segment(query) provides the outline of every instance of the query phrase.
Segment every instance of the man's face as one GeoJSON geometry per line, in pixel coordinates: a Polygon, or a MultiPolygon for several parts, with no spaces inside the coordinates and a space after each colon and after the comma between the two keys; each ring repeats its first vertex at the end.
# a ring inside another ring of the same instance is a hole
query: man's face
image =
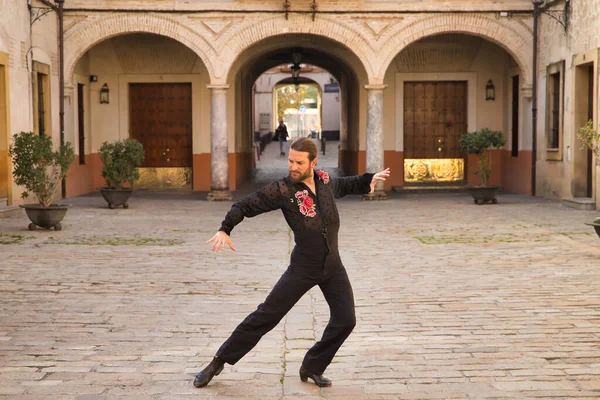
{"type": "Polygon", "coordinates": [[[316,158],[311,162],[308,157],[309,153],[307,152],[300,152],[290,148],[288,159],[288,163],[289,177],[293,184],[299,183],[311,177],[313,173],[313,170],[317,163],[317,159],[316,158]]]}

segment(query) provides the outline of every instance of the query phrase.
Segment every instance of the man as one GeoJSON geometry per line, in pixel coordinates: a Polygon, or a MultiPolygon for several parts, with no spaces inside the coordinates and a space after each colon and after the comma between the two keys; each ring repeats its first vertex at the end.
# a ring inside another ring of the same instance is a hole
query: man
{"type": "Polygon", "coordinates": [[[280,147],[280,154],[281,156],[285,156],[285,147],[287,140],[289,136],[286,125],[285,126],[284,121],[285,120],[281,119],[279,121],[279,125],[276,130],[276,134],[278,138],[280,147]]]}
{"type": "Polygon", "coordinates": [[[292,251],[290,265],[262,304],[242,322],[220,348],[209,365],[196,376],[194,383],[195,387],[203,387],[222,371],[225,363],[233,365],[252,349],[264,334],[273,329],[301,297],[315,285],[319,285],[330,308],[330,320],[321,339],[306,354],[299,372],[302,382],[310,378],[320,387],[331,386],[331,381],[321,376],[339,348],[352,331],[356,323],[353,293],[347,274],[342,264],[338,250],[339,215],[334,199],[350,194],[364,194],[372,192],[377,182],[386,180],[390,174],[389,168],[375,174],[338,178],[330,178],[327,173],[314,169],[317,164],[317,147],[311,139],[300,137],[291,144],[288,161],[289,176],[269,184],[261,190],[242,199],[233,205],[223,221],[220,230],[206,243],[212,243],[212,251],[225,250],[226,245],[235,251],[230,235],[231,230],[246,217],[253,217],[272,210],[281,209],[288,224],[294,233],[296,245],[292,251]]]}

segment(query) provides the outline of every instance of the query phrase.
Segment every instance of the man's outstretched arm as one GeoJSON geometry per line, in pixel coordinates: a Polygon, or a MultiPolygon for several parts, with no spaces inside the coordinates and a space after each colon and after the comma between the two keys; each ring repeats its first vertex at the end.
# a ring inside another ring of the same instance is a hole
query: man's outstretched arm
{"type": "Polygon", "coordinates": [[[373,175],[372,179],[370,183],[370,189],[369,193],[373,193],[377,182],[384,182],[390,175],[390,169],[389,167],[373,175]]]}
{"type": "Polygon", "coordinates": [[[214,251],[224,250],[227,245],[235,251],[230,235],[233,228],[241,222],[246,217],[250,218],[266,212],[281,208],[281,202],[282,196],[279,189],[279,182],[273,182],[262,189],[243,198],[232,205],[231,209],[226,215],[218,232],[210,239],[205,243],[213,243],[211,249],[214,251]]]}
{"type": "Polygon", "coordinates": [[[340,198],[350,194],[365,194],[372,193],[374,190],[375,184],[380,181],[384,181],[390,176],[390,168],[385,168],[387,169],[374,174],[370,173],[366,173],[362,175],[346,177],[336,178],[331,179],[332,187],[335,198],[340,198]]]}

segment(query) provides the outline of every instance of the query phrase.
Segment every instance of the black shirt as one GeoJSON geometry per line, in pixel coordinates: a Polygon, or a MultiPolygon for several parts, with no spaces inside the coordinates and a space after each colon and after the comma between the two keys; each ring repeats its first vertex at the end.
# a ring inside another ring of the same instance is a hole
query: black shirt
{"type": "Polygon", "coordinates": [[[305,184],[301,183],[294,185],[286,178],[270,183],[260,190],[245,197],[233,204],[222,223],[220,230],[230,235],[234,227],[246,217],[250,218],[269,211],[280,209],[293,232],[296,244],[291,257],[292,264],[297,263],[316,265],[321,265],[325,264],[325,258],[339,261],[338,240],[338,233],[340,225],[339,215],[334,198],[340,198],[350,194],[364,194],[369,193],[373,174],[368,173],[358,176],[331,178],[323,171],[314,170],[316,196],[305,184]]]}

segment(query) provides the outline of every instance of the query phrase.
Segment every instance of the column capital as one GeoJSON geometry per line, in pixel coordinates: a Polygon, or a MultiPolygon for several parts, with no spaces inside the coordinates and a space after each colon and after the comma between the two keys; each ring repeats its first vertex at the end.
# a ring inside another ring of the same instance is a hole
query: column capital
{"type": "Polygon", "coordinates": [[[367,84],[369,85],[364,85],[364,88],[369,91],[383,91],[389,85],[385,84],[375,84],[371,85],[367,84]]]}
{"type": "Polygon", "coordinates": [[[525,84],[520,86],[520,95],[528,99],[531,99],[532,97],[533,92],[531,84],[525,84]]]}
{"type": "Polygon", "coordinates": [[[211,90],[220,90],[225,91],[230,88],[230,85],[228,84],[209,84],[205,86],[211,90]]]}
{"type": "Polygon", "coordinates": [[[64,96],[66,97],[70,97],[73,95],[74,91],[75,90],[74,85],[64,85],[64,96]]]}

